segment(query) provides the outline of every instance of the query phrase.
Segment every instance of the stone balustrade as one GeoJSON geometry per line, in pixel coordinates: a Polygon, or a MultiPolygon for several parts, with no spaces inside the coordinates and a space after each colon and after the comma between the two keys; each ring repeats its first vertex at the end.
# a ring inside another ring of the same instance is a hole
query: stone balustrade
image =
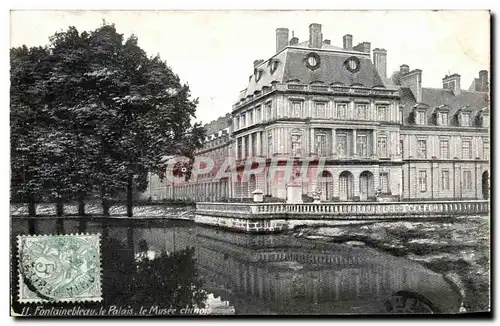
{"type": "Polygon", "coordinates": [[[286,84],[284,83],[276,83],[261,92],[256,93],[243,98],[237,103],[233,104],[233,110],[237,109],[237,108],[261,97],[274,90],[281,91],[285,91],[290,90],[295,91],[299,91],[320,92],[334,94],[354,94],[370,96],[378,95],[379,96],[398,96],[398,91],[394,89],[374,88],[369,88],[356,86],[332,85],[305,84],[291,83],[286,84]]]}
{"type": "Polygon", "coordinates": [[[333,217],[345,217],[354,218],[359,217],[363,218],[370,217],[376,218],[387,217],[406,217],[431,216],[476,215],[483,215],[489,213],[489,202],[485,200],[471,200],[467,201],[432,201],[410,202],[350,202],[328,203],[307,203],[299,204],[277,203],[198,203],[196,210],[197,214],[202,214],[226,216],[235,214],[235,218],[239,213],[256,218],[277,217],[309,218],[320,217],[324,218],[333,217]]]}

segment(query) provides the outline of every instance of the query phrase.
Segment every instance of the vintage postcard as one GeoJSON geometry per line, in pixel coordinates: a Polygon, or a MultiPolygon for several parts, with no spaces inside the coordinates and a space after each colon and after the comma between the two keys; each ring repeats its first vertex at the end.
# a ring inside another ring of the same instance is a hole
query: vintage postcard
{"type": "Polygon", "coordinates": [[[10,315],[17,317],[146,317],[241,315],[402,315],[445,314],[457,317],[490,313],[490,143],[490,11],[478,11],[160,11],[59,11],[13,10],[10,17],[10,170],[10,315]]]}

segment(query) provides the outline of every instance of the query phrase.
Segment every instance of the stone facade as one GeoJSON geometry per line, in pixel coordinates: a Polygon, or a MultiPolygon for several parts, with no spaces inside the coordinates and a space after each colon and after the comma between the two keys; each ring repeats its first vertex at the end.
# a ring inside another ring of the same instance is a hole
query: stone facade
{"type": "Polygon", "coordinates": [[[460,74],[445,76],[442,90],[422,87],[422,70],[403,65],[398,73],[387,78],[387,50],[374,48],[372,61],[369,41],[353,46],[353,35],[344,35],[342,47],[333,46],[329,40],[322,40],[321,24],[310,24],[309,40],[301,42],[294,36],[287,44],[288,30],[280,27],[276,32],[276,53],[267,60],[255,60],[247,88],[241,91],[231,113],[206,126],[208,133],[206,145],[198,154],[215,158],[215,169],[200,179],[173,187],[153,181],[151,187],[151,199],[174,198],[194,199],[200,201],[215,201],[229,198],[242,199],[251,198],[251,192],[258,188],[267,196],[286,198],[286,185],[292,182],[300,184],[304,195],[311,196],[320,190],[321,201],[367,201],[385,197],[390,200],[484,198],[489,197],[489,100],[487,71],[481,71],[469,90],[460,89],[460,74]],[[236,177],[222,180],[212,180],[225,157],[235,157],[238,173],[236,177]],[[255,157],[265,161],[265,167],[247,179],[243,175],[243,170],[255,157]],[[289,163],[295,166],[293,179],[287,178],[283,167],[289,163]]]}

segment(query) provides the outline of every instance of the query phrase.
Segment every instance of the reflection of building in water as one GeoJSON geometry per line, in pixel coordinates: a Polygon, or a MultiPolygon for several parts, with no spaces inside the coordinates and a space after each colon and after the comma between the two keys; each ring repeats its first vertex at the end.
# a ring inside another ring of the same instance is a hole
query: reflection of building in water
{"type": "MultiPolygon", "coordinates": [[[[430,271],[415,263],[367,248],[355,248],[337,244],[318,243],[294,238],[286,235],[253,235],[234,233],[187,223],[148,223],[132,225],[119,222],[89,222],[85,226],[84,232],[102,234],[104,250],[111,254],[102,262],[110,264],[110,259],[136,259],[138,254],[145,253],[150,256],[176,252],[189,247],[195,247],[196,267],[204,282],[203,287],[215,296],[210,304],[227,312],[234,308],[237,313],[336,313],[353,312],[367,313],[385,312],[384,300],[402,290],[424,297],[442,310],[459,307],[459,296],[439,274],[430,271]]],[[[36,221],[34,231],[38,235],[42,229],[49,234],[56,234],[56,224],[46,221],[36,221]]],[[[59,228],[65,233],[81,227],[73,221],[65,220],[59,228]]],[[[13,224],[13,234],[26,233],[29,226],[27,221],[13,224]]],[[[107,274],[110,282],[117,277],[118,270],[107,274]]]]}
{"type": "Polygon", "coordinates": [[[364,313],[384,311],[383,300],[398,291],[409,291],[433,300],[436,293],[445,294],[449,289],[441,276],[425,269],[420,265],[366,248],[353,248],[341,245],[321,245],[280,235],[252,235],[226,232],[219,230],[197,226],[164,229],[158,228],[136,230],[134,237],[146,240],[151,250],[172,252],[193,245],[196,249],[197,267],[205,282],[205,289],[235,306],[237,313],[252,313],[265,311],[269,313],[332,312],[354,312],[356,306],[364,313]]]}

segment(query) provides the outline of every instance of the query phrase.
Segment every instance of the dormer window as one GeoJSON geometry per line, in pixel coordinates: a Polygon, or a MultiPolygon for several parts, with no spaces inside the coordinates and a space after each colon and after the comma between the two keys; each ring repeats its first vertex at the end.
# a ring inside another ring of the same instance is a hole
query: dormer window
{"type": "Polygon", "coordinates": [[[269,62],[271,76],[277,69],[279,64],[279,60],[270,60],[269,62]]]}
{"type": "Polygon", "coordinates": [[[464,127],[468,127],[472,125],[471,124],[470,113],[468,112],[462,112],[460,118],[460,125],[464,127]]]}
{"type": "Polygon", "coordinates": [[[483,109],[479,111],[479,120],[482,128],[487,128],[489,127],[489,109],[487,108],[483,108],[483,109]]]}
{"type": "Polygon", "coordinates": [[[255,69],[254,71],[255,81],[258,82],[261,78],[263,74],[263,70],[261,69],[255,69]]]}
{"type": "Polygon", "coordinates": [[[352,73],[358,72],[360,68],[360,60],[356,57],[349,57],[344,63],[346,69],[352,73]]]}
{"type": "Polygon", "coordinates": [[[439,113],[438,111],[437,121],[438,125],[443,126],[448,126],[448,111],[440,111],[439,113]]]}
{"type": "Polygon", "coordinates": [[[416,114],[416,123],[419,125],[425,125],[426,123],[426,111],[417,111],[416,114]]]}
{"type": "Polygon", "coordinates": [[[318,68],[320,64],[320,58],[318,54],[316,53],[309,53],[306,58],[305,61],[306,61],[306,65],[309,69],[314,70],[318,68]]]}

